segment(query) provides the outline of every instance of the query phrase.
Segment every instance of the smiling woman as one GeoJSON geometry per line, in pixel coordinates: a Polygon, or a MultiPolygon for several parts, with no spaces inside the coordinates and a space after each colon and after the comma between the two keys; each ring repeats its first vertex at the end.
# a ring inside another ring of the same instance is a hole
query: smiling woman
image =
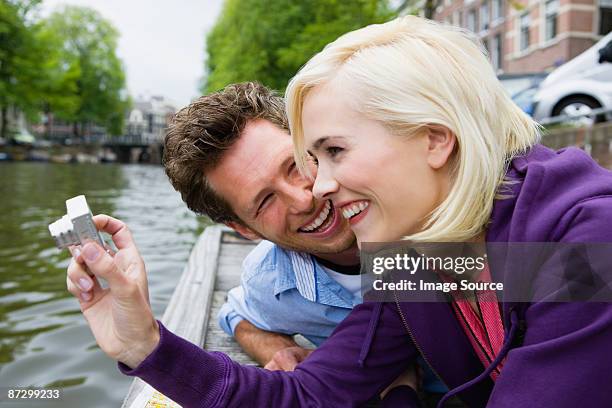
{"type": "Polygon", "coordinates": [[[315,194],[333,198],[337,206],[344,207],[360,200],[368,204],[369,217],[352,222],[359,241],[388,241],[406,236],[414,240],[468,240],[482,232],[489,218],[496,192],[505,175],[509,159],[530,148],[539,138],[538,126],[513,103],[501,86],[480,44],[473,35],[461,29],[415,18],[406,18],[379,25],[374,25],[344,35],[310,60],[292,80],[287,89],[287,109],[299,167],[304,168],[308,151],[316,156],[319,166],[315,194]],[[333,182],[344,183],[346,174],[350,180],[344,191],[336,192],[333,182]],[[352,158],[349,165],[344,159],[348,154],[352,158]]]}
{"type": "Polygon", "coordinates": [[[347,218],[359,242],[377,242],[393,240],[419,231],[430,211],[442,202],[450,187],[450,164],[445,166],[455,146],[455,138],[449,134],[432,135],[431,141],[424,133],[414,137],[397,137],[378,121],[368,119],[353,108],[348,98],[336,87],[332,85],[314,89],[305,101],[303,113],[305,142],[312,146],[309,152],[317,158],[318,170],[313,192],[318,199],[331,199],[347,218]],[[436,149],[428,152],[434,141],[436,149]]]}

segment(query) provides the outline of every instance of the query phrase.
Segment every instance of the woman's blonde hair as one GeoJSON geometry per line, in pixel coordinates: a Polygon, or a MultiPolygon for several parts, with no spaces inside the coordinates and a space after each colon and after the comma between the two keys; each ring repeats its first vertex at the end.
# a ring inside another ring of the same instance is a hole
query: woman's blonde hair
{"type": "Polygon", "coordinates": [[[457,241],[470,239],[481,233],[488,222],[496,194],[504,179],[509,162],[513,157],[527,150],[539,140],[540,127],[512,101],[498,80],[484,50],[474,35],[464,30],[413,16],[406,16],[383,24],[371,25],[344,35],[328,45],[308,62],[290,82],[286,92],[287,113],[299,168],[305,170],[307,157],[303,139],[302,111],[304,100],[312,89],[319,86],[335,85],[353,101],[353,108],[370,119],[378,121],[399,135],[413,135],[432,125],[444,126],[456,135],[457,141],[452,174],[453,183],[448,197],[429,214],[423,230],[405,238],[417,241],[457,241]]]}

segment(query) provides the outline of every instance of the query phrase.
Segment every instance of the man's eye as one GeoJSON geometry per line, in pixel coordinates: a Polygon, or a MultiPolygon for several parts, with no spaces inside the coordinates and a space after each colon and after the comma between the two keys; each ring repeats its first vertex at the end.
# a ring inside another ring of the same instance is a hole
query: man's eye
{"type": "Polygon", "coordinates": [[[257,210],[257,215],[259,215],[265,208],[269,203],[273,197],[273,194],[269,194],[263,199],[257,210]]]}
{"type": "Polygon", "coordinates": [[[289,165],[289,169],[288,173],[290,174],[297,169],[297,167],[295,162],[294,160],[290,166],[289,165]]]}

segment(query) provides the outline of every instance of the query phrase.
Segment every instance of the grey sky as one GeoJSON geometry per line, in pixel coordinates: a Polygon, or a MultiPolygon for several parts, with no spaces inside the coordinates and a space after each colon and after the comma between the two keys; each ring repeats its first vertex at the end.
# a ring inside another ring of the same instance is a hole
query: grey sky
{"type": "Polygon", "coordinates": [[[198,96],[198,86],[203,74],[205,35],[212,27],[221,9],[224,0],[43,0],[43,13],[47,14],[61,4],[88,6],[98,11],[107,19],[111,21],[121,34],[118,49],[118,53],[126,66],[128,88],[131,95],[136,98],[141,95],[163,95],[181,107],[189,103],[192,98],[198,96]]]}

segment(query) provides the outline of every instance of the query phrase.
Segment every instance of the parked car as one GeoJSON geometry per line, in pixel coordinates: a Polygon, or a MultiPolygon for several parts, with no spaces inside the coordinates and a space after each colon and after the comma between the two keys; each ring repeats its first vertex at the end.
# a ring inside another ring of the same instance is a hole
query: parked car
{"type": "Polygon", "coordinates": [[[534,113],[535,101],[535,97],[539,89],[540,84],[538,83],[526,89],[520,91],[513,95],[512,96],[512,100],[526,113],[532,117],[534,113]]]}
{"type": "Polygon", "coordinates": [[[509,74],[503,74],[498,76],[499,80],[510,96],[513,96],[520,92],[537,85],[541,83],[546,77],[548,73],[542,72],[537,72],[535,73],[509,74]]]}
{"type": "Polygon", "coordinates": [[[584,116],[596,109],[612,110],[612,32],[606,35],[592,47],[550,73],[541,84],[534,97],[533,118],[546,124],[548,118],[563,115],[576,118],[575,122],[586,124],[602,121],[612,117],[609,113],[592,116],[584,116]]]}
{"type": "Polygon", "coordinates": [[[530,115],[533,114],[534,97],[540,85],[546,77],[548,73],[531,73],[527,74],[504,74],[499,76],[498,78],[515,103],[524,111],[530,115]]]}

